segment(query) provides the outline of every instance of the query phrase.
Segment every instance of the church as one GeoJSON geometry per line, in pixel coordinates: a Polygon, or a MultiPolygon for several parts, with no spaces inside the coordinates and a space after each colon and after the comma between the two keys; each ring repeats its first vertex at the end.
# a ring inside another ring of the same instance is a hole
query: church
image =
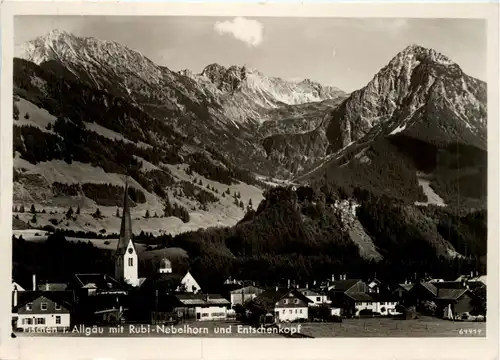
{"type": "Polygon", "coordinates": [[[189,272],[183,275],[175,273],[170,260],[166,258],[162,259],[159,267],[154,275],[147,277],[139,277],[139,254],[133,240],[133,232],[128,193],[128,183],[126,181],[123,202],[123,208],[118,243],[114,255],[114,277],[104,274],[75,274],[72,287],[78,294],[80,314],[82,318],[93,323],[98,322],[122,322],[131,319],[150,317],[148,303],[161,301],[165,296],[177,293],[190,293],[195,294],[201,292],[201,287],[189,272]]]}

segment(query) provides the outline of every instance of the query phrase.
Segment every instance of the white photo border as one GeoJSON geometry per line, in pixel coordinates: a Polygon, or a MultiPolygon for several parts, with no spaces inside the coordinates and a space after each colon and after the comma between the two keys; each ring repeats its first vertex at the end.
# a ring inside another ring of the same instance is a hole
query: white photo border
{"type": "Polygon", "coordinates": [[[499,135],[499,42],[499,5],[491,3],[416,3],[412,4],[372,3],[318,3],[314,4],[298,3],[222,3],[166,2],[162,3],[128,2],[95,2],[65,1],[49,2],[39,1],[29,2],[14,1],[1,3],[1,61],[0,194],[0,226],[2,257],[0,264],[0,288],[5,289],[0,299],[0,359],[7,359],[157,359],[285,359],[289,360],[300,359],[389,359],[489,359],[498,358],[498,296],[499,272],[498,263],[499,249],[497,236],[499,219],[498,183],[499,135]],[[12,143],[12,116],[13,18],[18,15],[59,15],[196,16],[296,17],[449,18],[473,18],[486,19],[488,23],[488,82],[488,238],[487,272],[488,276],[488,309],[487,336],[483,338],[363,338],[269,339],[233,338],[133,338],[27,337],[11,338],[10,290],[11,284],[12,242],[12,178],[13,174],[12,143]]]}

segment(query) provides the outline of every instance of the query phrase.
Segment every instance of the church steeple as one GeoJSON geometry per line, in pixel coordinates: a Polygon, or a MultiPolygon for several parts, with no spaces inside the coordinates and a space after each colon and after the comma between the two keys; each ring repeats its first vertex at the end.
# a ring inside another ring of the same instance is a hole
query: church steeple
{"type": "Polygon", "coordinates": [[[128,177],[126,180],[123,205],[123,211],[122,215],[119,239],[115,256],[115,278],[120,281],[123,281],[133,286],[138,286],[138,256],[133,241],[132,223],[129,206],[128,193],[128,177]]]}
{"type": "Polygon", "coordinates": [[[128,178],[126,178],[125,190],[124,192],[123,209],[121,223],[119,240],[117,248],[117,254],[123,254],[126,250],[130,241],[132,240],[133,233],[132,228],[132,224],[129,206],[128,197],[128,178]]]}

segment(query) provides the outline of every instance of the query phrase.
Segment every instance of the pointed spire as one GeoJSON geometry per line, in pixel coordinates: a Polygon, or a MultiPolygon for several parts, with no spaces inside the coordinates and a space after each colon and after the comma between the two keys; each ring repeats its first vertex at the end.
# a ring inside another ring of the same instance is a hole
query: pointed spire
{"type": "Polygon", "coordinates": [[[132,238],[133,234],[132,229],[132,225],[130,212],[128,200],[128,175],[125,180],[125,186],[123,206],[122,216],[121,223],[119,240],[117,248],[117,252],[122,255],[126,250],[129,243],[132,238]]]}

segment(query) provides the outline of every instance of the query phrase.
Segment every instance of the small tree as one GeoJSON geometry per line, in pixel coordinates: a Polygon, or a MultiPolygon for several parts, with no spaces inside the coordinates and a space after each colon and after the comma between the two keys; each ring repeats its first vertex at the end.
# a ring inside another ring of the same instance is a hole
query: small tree
{"type": "Polygon", "coordinates": [[[250,197],[248,204],[248,209],[253,210],[253,205],[252,200],[250,197]]]}
{"type": "Polygon", "coordinates": [[[70,207],[66,213],[66,218],[69,219],[72,217],[74,212],[73,211],[72,207],[70,207]]]}
{"type": "Polygon", "coordinates": [[[243,209],[244,209],[244,205],[243,201],[240,201],[239,206],[243,209]]]}
{"type": "Polygon", "coordinates": [[[118,209],[117,207],[115,215],[116,217],[120,217],[119,207],[118,209]]]}
{"type": "Polygon", "coordinates": [[[223,192],[222,195],[223,198],[225,198],[225,192],[223,192]]]}
{"type": "Polygon", "coordinates": [[[37,219],[36,214],[34,214],[31,220],[31,223],[37,223],[37,219]]]}
{"type": "Polygon", "coordinates": [[[28,112],[27,111],[24,117],[25,119],[29,119],[30,117],[28,112]]]}
{"type": "Polygon", "coordinates": [[[81,214],[80,213],[80,206],[78,206],[76,212],[77,215],[81,214]]]}
{"type": "Polygon", "coordinates": [[[97,208],[94,214],[92,214],[93,217],[97,219],[103,218],[102,217],[102,215],[99,208],[97,208]]]}
{"type": "Polygon", "coordinates": [[[230,188],[227,188],[226,192],[229,196],[231,192],[230,193],[230,188]]]}
{"type": "Polygon", "coordinates": [[[145,217],[145,218],[149,218],[150,216],[149,210],[146,210],[145,217]]]}
{"type": "Polygon", "coordinates": [[[34,204],[32,204],[30,210],[31,213],[35,214],[36,212],[36,210],[34,204]]]}

